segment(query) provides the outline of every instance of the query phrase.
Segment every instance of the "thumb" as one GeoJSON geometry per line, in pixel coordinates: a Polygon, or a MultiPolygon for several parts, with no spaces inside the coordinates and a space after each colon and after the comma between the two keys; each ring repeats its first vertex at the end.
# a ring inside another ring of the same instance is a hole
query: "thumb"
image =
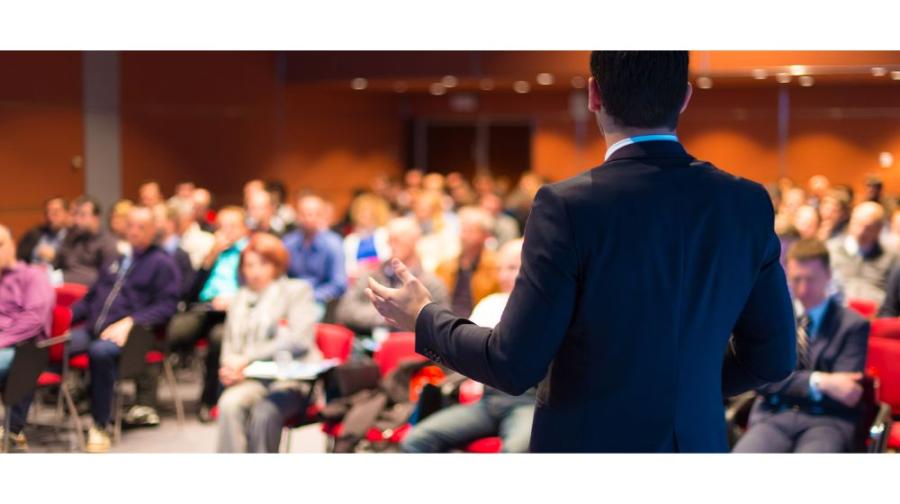
{"type": "Polygon", "coordinates": [[[416,280],[416,278],[403,263],[403,262],[396,258],[394,258],[391,264],[394,270],[401,282],[405,285],[416,280]]]}

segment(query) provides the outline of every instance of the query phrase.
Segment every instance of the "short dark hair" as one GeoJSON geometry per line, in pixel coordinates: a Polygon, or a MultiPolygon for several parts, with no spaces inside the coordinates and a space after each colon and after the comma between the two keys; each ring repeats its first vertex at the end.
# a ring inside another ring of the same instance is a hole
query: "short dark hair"
{"type": "Polygon", "coordinates": [[[279,202],[284,202],[287,194],[287,191],[284,183],[278,180],[270,180],[265,183],[265,190],[270,193],[274,193],[276,195],[279,202]]]}
{"type": "Polygon", "coordinates": [[[606,111],[621,126],[642,128],[665,127],[673,129],[677,126],[678,118],[687,91],[689,58],[689,51],[592,51],[590,59],[591,74],[597,83],[601,100],[606,111]]]}
{"type": "Polygon", "coordinates": [[[82,195],[75,199],[72,203],[72,207],[78,207],[86,203],[90,203],[92,207],[92,212],[94,216],[100,216],[102,213],[102,206],[98,199],[92,196],[88,195],[82,195]]]}
{"type": "Polygon", "coordinates": [[[828,249],[822,241],[815,239],[803,239],[795,242],[788,249],[787,256],[787,260],[804,261],[817,260],[821,261],[826,270],[830,270],[830,261],[828,249]]]}
{"type": "Polygon", "coordinates": [[[44,207],[45,209],[52,203],[56,201],[60,201],[64,209],[68,211],[69,204],[63,196],[59,195],[56,195],[49,198],[44,201],[44,207]]]}

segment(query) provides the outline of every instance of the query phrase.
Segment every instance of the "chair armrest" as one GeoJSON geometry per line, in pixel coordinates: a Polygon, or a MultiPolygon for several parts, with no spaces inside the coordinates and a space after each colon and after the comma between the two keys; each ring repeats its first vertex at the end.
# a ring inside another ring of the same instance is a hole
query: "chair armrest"
{"type": "Polygon", "coordinates": [[[67,342],[71,340],[71,332],[67,332],[62,335],[47,339],[39,341],[36,346],[39,348],[47,348],[54,345],[67,342]]]}

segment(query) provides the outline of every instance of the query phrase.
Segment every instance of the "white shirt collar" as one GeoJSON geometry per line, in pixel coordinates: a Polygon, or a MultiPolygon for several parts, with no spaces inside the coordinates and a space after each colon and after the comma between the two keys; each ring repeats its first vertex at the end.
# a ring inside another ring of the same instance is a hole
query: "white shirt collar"
{"type": "Polygon", "coordinates": [[[604,160],[608,160],[616,151],[630,144],[651,141],[668,141],[679,142],[678,137],[673,134],[655,134],[651,135],[642,135],[626,138],[618,141],[608,147],[604,160]]]}

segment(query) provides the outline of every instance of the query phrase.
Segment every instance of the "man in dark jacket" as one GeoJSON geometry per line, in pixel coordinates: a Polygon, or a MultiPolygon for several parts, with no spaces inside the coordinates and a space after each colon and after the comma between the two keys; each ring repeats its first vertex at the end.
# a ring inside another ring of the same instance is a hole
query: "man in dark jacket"
{"type": "Polygon", "coordinates": [[[131,256],[123,256],[101,271],[99,278],[84,298],[73,306],[73,324],[84,321],[84,325],[72,331],[71,349],[73,353],[87,352],[90,359],[91,393],[91,408],[94,424],[89,433],[87,448],[88,452],[106,452],[110,443],[106,429],[109,423],[119,356],[133,329],[139,326],[149,328],[158,327],[166,323],[176,311],[179,296],[180,276],[172,258],[154,242],[157,232],[153,212],[145,207],[135,207],[128,214],[127,238],[133,251],[131,256]]]}
{"type": "Polygon", "coordinates": [[[56,256],[57,252],[65,237],[70,223],[70,219],[67,202],[61,197],[54,197],[46,201],[44,209],[45,222],[26,232],[18,242],[16,255],[19,261],[32,264],[52,264],[56,256]]]}
{"type": "Polygon", "coordinates": [[[62,272],[61,282],[91,286],[97,279],[99,272],[115,261],[118,255],[115,239],[101,230],[101,206],[97,200],[89,196],[83,196],[73,201],[73,224],[59,248],[53,261],[53,267],[62,272]]]}
{"type": "Polygon", "coordinates": [[[798,305],[797,341],[798,357],[797,369],[786,380],[762,387],[750,416],[749,429],[736,445],[734,452],[844,452],[852,450],[854,432],[859,413],[856,407],[862,393],[861,379],[866,359],[869,323],[851,309],[845,307],[826,292],[831,278],[828,249],[818,240],[801,240],[792,245],[787,255],[787,276],[798,305]]]}
{"type": "Polygon", "coordinates": [[[499,323],[493,328],[479,327],[430,302],[426,288],[397,260],[394,266],[405,285],[395,290],[370,281],[370,297],[385,318],[408,330],[416,328],[416,351],[491,387],[516,395],[539,385],[529,450],[541,452],[723,452],[728,450],[722,397],[784,379],[792,372],[796,361],[794,319],[773,225],[774,214],[769,195],[759,184],[733,176],[687,154],[675,135],[677,120],[690,98],[687,51],[594,51],[591,56],[589,108],[595,113],[608,145],[605,162],[597,168],[539,190],[525,228],[521,270],[499,323]]]}

